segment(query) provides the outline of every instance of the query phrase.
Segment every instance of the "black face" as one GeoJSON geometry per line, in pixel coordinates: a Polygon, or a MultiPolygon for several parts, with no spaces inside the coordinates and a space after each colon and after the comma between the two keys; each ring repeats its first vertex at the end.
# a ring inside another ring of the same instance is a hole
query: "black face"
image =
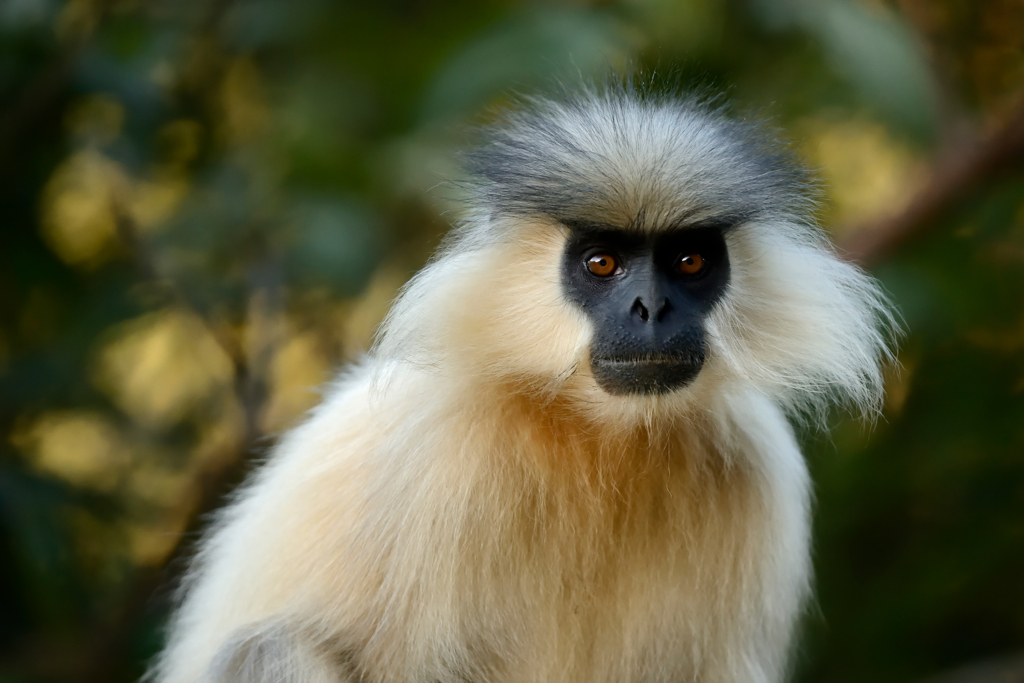
{"type": "Polygon", "coordinates": [[[592,370],[599,385],[611,395],[666,393],[685,386],[697,376],[705,360],[705,337],[703,320],[715,302],[723,295],[729,281],[729,264],[722,225],[708,223],[664,232],[649,234],[590,224],[567,223],[571,231],[563,257],[562,281],[569,298],[587,314],[595,328],[590,350],[592,370]]]}

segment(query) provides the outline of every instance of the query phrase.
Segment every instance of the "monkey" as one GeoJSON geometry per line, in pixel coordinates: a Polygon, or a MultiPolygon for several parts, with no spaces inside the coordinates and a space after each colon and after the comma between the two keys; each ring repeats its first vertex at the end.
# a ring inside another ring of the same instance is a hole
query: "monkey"
{"type": "Polygon", "coordinates": [[[808,173],[763,125],[729,118],[718,104],[694,95],[653,93],[627,82],[526,101],[483,130],[479,145],[464,154],[466,211],[438,253],[400,292],[367,355],[345,371],[302,425],[287,433],[203,539],[149,680],[159,683],[670,683],[778,683],[789,674],[793,636],[811,590],[809,477],[794,425],[820,422],[834,404],[877,415],[898,322],[879,284],[859,267],[843,261],[813,218],[816,198],[808,173]]]}

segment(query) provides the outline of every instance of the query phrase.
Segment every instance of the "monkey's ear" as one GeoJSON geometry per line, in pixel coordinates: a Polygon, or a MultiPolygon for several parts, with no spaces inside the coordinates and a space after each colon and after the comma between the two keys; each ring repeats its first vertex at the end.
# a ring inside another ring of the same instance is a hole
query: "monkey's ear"
{"type": "Polygon", "coordinates": [[[228,641],[216,654],[209,668],[202,678],[202,683],[345,683],[349,678],[343,678],[341,671],[333,670],[324,656],[318,654],[312,646],[289,632],[284,626],[273,625],[267,627],[248,629],[228,641]]]}

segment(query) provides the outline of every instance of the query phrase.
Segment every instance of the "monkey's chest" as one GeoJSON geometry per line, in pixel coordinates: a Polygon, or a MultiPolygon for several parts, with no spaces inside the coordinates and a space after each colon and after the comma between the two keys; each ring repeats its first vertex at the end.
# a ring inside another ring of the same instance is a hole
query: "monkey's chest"
{"type": "Polygon", "coordinates": [[[456,672],[450,680],[496,683],[650,683],[687,681],[737,683],[734,676],[722,674],[721,662],[749,650],[756,603],[765,583],[767,521],[752,493],[742,480],[709,482],[673,472],[657,486],[624,490],[627,482],[613,494],[625,503],[616,509],[605,499],[528,494],[500,508],[493,504],[500,490],[473,498],[460,511],[458,524],[432,525],[430,532],[442,535],[418,546],[430,555],[428,572],[418,572],[417,597],[415,634],[426,634],[434,646],[422,655],[456,672]],[[430,548],[451,548],[455,552],[433,553],[430,548]]]}
{"type": "Polygon", "coordinates": [[[704,658],[713,656],[712,645],[728,638],[729,613],[740,612],[711,575],[665,548],[660,557],[638,555],[573,567],[555,564],[555,558],[526,566],[518,563],[518,575],[512,578],[513,560],[487,594],[465,594],[463,622],[470,626],[462,632],[470,671],[487,672],[483,679],[493,683],[514,682],[604,683],[717,680],[705,672],[704,658]]]}

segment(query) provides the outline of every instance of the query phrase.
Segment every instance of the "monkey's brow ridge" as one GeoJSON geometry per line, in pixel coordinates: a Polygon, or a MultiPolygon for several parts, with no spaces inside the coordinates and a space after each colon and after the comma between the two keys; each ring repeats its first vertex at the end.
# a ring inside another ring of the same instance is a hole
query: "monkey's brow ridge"
{"type": "MultiPolygon", "coordinates": [[[[676,220],[653,232],[684,230],[713,229],[727,230],[749,220],[749,216],[742,214],[734,213],[708,217],[697,220],[691,220],[686,217],[676,220]]],[[[582,235],[591,233],[628,232],[634,231],[643,232],[643,228],[634,221],[631,225],[625,226],[584,219],[564,218],[557,218],[558,222],[567,227],[574,233],[582,235]]]]}

